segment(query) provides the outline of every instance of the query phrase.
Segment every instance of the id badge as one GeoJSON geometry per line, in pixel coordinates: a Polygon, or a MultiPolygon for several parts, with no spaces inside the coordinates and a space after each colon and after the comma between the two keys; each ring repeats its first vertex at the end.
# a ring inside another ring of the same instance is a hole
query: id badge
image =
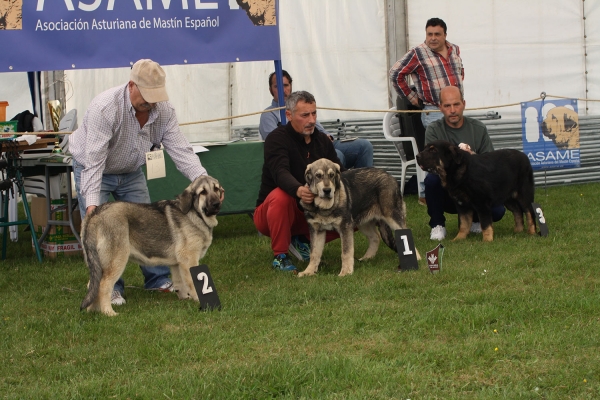
{"type": "Polygon", "coordinates": [[[146,152],[147,181],[148,180],[166,177],[166,171],[164,155],[164,150],[158,150],[154,151],[146,152]]]}

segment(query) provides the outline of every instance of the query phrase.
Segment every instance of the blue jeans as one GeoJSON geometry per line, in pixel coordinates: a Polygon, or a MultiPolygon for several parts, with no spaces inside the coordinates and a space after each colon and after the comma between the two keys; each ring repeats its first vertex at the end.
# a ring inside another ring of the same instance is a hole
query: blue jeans
{"type": "Polygon", "coordinates": [[[343,142],[337,138],[333,142],[338,157],[346,169],[354,168],[369,167],[373,167],[373,146],[367,139],[357,139],[350,141],[343,142]]]}
{"type": "Polygon", "coordinates": [[[428,110],[437,110],[437,112],[421,113],[421,118],[423,126],[426,129],[429,124],[443,117],[443,116],[442,112],[440,112],[438,107],[437,106],[429,105],[425,105],[423,109],[423,110],[427,111],[428,110]]]}
{"type": "MultiPolygon", "coordinates": [[[[422,123],[425,130],[429,124],[443,117],[443,114],[440,112],[432,112],[428,113],[422,113],[421,116],[422,123]]],[[[419,197],[426,198],[425,187],[424,182],[419,183],[419,197]]],[[[438,106],[425,105],[423,110],[439,110],[438,106]]],[[[429,174],[427,171],[424,171],[426,176],[429,174]]]]}
{"type": "MultiPolygon", "coordinates": [[[[457,214],[456,206],[454,202],[442,185],[440,177],[436,174],[430,173],[424,178],[425,186],[425,190],[427,201],[427,210],[430,217],[429,226],[433,228],[439,225],[445,226],[445,220],[444,212],[453,214],[457,214]]],[[[492,218],[493,222],[499,221],[505,215],[505,209],[503,205],[492,206],[492,218]]],[[[479,218],[477,213],[473,211],[473,222],[479,222],[479,218]]]]}
{"type": "MultiPolygon", "coordinates": [[[[100,200],[101,204],[108,202],[110,193],[115,200],[132,202],[137,203],[150,203],[150,198],[145,177],[141,168],[136,171],[124,174],[103,174],[101,187],[100,200]]],[[[169,276],[170,270],[167,266],[150,267],[140,266],[145,282],[144,287],[147,289],[158,288],[165,283],[170,281],[169,276]]],[[[78,200],[82,219],[85,217],[86,209],[85,199],[81,196],[80,187],[81,171],[84,169],[82,165],[73,160],[73,167],[74,177],[78,200]]],[[[121,277],[115,284],[114,289],[123,294],[124,290],[124,282],[121,277]]]]}

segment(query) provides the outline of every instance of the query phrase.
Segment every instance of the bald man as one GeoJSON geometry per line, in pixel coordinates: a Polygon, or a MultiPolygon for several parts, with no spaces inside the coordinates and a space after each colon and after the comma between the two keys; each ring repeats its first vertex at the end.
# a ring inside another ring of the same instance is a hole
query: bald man
{"type": "MultiPolygon", "coordinates": [[[[436,140],[443,140],[448,141],[473,154],[487,153],[494,150],[493,146],[485,125],[477,120],[463,115],[466,103],[459,88],[452,86],[447,86],[440,91],[440,110],[444,117],[429,124],[426,130],[425,137],[426,145],[436,140]]],[[[430,237],[431,240],[442,240],[446,237],[445,219],[444,212],[455,214],[457,213],[454,203],[447,192],[442,186],[440,178],[437,174],[429,173],[425,179],[425,195],[427,199],[427,208],[430,219],[429,224],[432,229],[430,237]]],[[[492,217],[494,222],[498,221],[503,217],[505,210],[503,204],[492,207],[492,217]]],[[[477,214],[474,212],[474,221],[470,232],[481,233],[481,228],[477,214]]]]}

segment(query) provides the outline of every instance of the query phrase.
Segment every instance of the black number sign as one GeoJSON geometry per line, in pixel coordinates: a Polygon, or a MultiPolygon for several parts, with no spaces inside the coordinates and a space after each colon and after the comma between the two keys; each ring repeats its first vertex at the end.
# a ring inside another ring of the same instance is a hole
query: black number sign
{"type": "Polygon", "coordinates": [[[416,251],[413,238],[412,231],[408,229],[395,230],[395,239],[400,263],[399,267],[399,271],[418,270],[418,263],[416,255],[416,251]]]}
{"type": "Polygon", "coordinates": [[[201,265],[190,268],[190,271],[196,292],[197,292],[200,303],[200,310],[207,311],[215,309],[221,309],[221,304],[213,281],[207,265],[201,265]]]}

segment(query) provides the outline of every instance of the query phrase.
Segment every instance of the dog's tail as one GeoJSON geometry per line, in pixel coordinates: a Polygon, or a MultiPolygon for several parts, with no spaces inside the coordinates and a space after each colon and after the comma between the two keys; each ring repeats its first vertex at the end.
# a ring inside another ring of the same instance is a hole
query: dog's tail
{"type": "Polygon", "coordinates": [[[397,252],[397,249],[392,229],[391,230],[390,226],[386,223],[382,221],[378,223],[380,234],[382,238],[382,239],[387,246],[395,252],[397,252]]]}
{"type": "MultiPolygon", "coordinates": [[[[97,297],[102,276],[102,271],[101,264],[96,246],[96,241],[90,240],[82,240],[84,243],[83,249],[85,262],[88,266],[90,275],[88,285],[88,291],[80,306],[80,310],[83,310],[90,306],[97,297]]],[[[88,234],[84,229],[82,232],[82,238],[87,239],[88,234]]]]}

